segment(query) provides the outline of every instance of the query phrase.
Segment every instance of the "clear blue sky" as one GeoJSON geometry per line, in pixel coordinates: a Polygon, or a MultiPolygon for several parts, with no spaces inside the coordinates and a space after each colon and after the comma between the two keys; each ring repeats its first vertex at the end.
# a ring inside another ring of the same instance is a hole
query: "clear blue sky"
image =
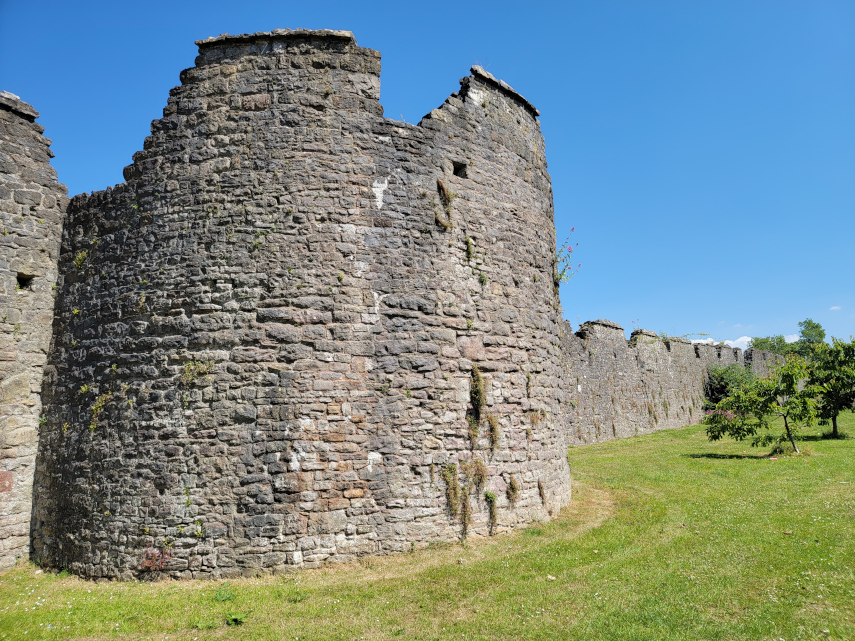
{"type": "Polygon", "coordinates": [[[777,0],[524,2],[239,2],[195,1],[91,2],[0,0],[0,86],[36,106],[57,157],[52,162],[72,195],[121,182],[123,169],[148,133],[181,69],[194,65],[195,40],[212,35],[296,27],[351,29],[360,44],[383,53],[382,101],[387,117],[416,122],[450,94],[475,62],[515,87],[540,109],[553,185],[559,239],[575,226],[581,272],[561,290],[565,314],[574,324],[597,317],[674,334],[705,332],[718,339],[798,332],[797,322],[809,316],[841,338],[855,331],[855,2],[777,0]]]}

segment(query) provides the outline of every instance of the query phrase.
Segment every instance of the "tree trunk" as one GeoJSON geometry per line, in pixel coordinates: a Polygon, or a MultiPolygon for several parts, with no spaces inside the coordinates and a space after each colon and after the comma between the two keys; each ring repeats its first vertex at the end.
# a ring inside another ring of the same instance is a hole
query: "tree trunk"
{"type": "Polygon", "coordinates": [[[785,430],[788,437],[793,447],[796,454],[800,453],[795,441],[792,433],[789,426],[786,415],[784,416],[785,430]]]}
{"type": "Polygon", "coordinates": [[[837,418],[837,414],[835,413],[832,417],[832,438],[838,439],[837,438],[839,437],[838,432],[837,418]]]}

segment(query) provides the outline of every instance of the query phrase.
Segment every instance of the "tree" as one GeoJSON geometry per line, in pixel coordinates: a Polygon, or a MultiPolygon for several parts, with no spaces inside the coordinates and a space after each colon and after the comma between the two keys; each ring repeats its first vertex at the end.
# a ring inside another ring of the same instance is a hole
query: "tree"
{"type": "Polygon", "coordinates": [[[825,332],[821,325],[809,318],[799,323],[800,331],[800,340],[808,344],[814,345],[823,343],[825,336],[825,332]]]}
{"type": "Polygon", "coordinates": [[[809,318],[798,323],[800,330],[799,334],[800,338],[794,342],[788,343],[783,335],[775,335],[764,337],[753,337],[749,343],[749,348],[767,351],[785,356],[792,354],[797,354],[811,361],[816,347],[824,342],[825,332],[820,324],[809,318]]]}
{"type": "Polygon", "coordinates": [[[816,389],[818,404],[818,413],[824,424],[830,420],[832,424],[832,438],[839,438],[837,418],[841,411],[850,407],[855,403],[855,338],[850,338],[849,343],[833,337],[831,346],[823,342],[816,345],[813,360],[813,364],[808,383],[816,389]]]}
{"type": "Polygon", "coordinates": [[[713,409],[706,413],[707,434],[710,440],[715,441],[727,436],[740,440],[753,436],[753,446],[789,440],[795,452],[799,453],[795,438],[800,427],[812,424],[815,419],[816,402],[814,398],[815,391],[809,384],[799,389],[809,372],[807,362],[797,355],[791,355],[766,378],[758,378],[737,387],[713,409]],[[784,431],[776,435],[771,432],[773,418],[782,418],[784,431]]]}
{"type": "Polygon", "coordinates": [[[751,348],[766,351],[781,355],[785,355],[791,352],[790,345],[786,341],[783,335],[774,335],[766,337],[755,337],[750,340],[748,347],[751,348]]]}

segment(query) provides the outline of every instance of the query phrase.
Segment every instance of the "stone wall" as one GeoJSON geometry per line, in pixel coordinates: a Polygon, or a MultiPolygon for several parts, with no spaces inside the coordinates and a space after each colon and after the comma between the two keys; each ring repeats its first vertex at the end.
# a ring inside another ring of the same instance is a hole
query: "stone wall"
{"type": "Polygon", "coordinates": [[[8,567],[28,552],[33,478],[41,410],[40,394],[43,370],[50,342],[62,214],[67,202],[65,187],[57,182],[57,176],[50,164],[50,141],[42,136],[44,128],[35,122],[38,112],[14,95],[4,91],[0,95],[0,568],[8,567]]]}
{"type": "Polygon", "coordinates": [[[709,367],[736,364],[750,366],[760,377],[768,374],[772,365],[780,361],[782,357],[750,348],[743,357],[742,349],[717,345],[695,344],[680,338],[662,338],[647,330],[635,330],[628,341],[621,325],[605,320],[584,323],[575,334],[566,323],[561,345],[566,358],[566,374],[575,389],[564,417],[570,444],[575,445],[609,440],[699,423],[702,417],[705,386],[709,367]]]}
{"type": "Polygon", "coordinates": [[[451,97],[416,125],[383,118],[379,98],[380,54],[357,46],[350,32],[277,32],[201,40],[195,68],[186,70],[120,186],[75,197],[68,209],[59,268],[65,276],[58,297],[39,457],[32,546],[36,560],[88,576],[128,577],[156,566],[177,577],[248,575],[408,549],[435,541],[502,531],[547,518],[570,500],[570,480],[560,402],[567,392],[561,366],[559,304],[553,281],[555,242],[551,190],[537,110],[512,89],[476,66],[451,97]],[[468,419],[479,413],[470,400],[476,365],[484,379],[485,406],[473,439],[468,419]],[[477,459],[487,467],[483,484],[467,493],[464,469],[477,459]],[[498,496],[498,522],[489,523],[485,489],[498,496]],[[454,514],[448,488],[459,485],[465,498],[454,514]]]}
{"type": "Polygon", "coordinates": [[[571,499],[566,447],[698,422],[708,364],[745,363],[766,372],[775,356],[659,338],[641,329],[627,342],[621,327],[607,321],[586,322],[575,335],[561,318],[556,277],[552,196],[537,108],[477,65],[448,99],[416,125],[385,119],[379,101],[380,54],[358,46],[349,31],[280,31],[200,40],[196,67],[184,71],[120,186],[68,200],[48,163],[51,154],[30,106],[0,93],[0,268],[4,304],[0,415],[3,419],[0,470],[0,565],[25,552],[32,503],[31,553],[38,562],[92,577],[132,578],[153,570],[181,578],[253,575],[411,549],[436,541],[494,534],[550,517],[571,499]],[[490,521],[487,491],[496,496],[497,520],[490,521]]]}

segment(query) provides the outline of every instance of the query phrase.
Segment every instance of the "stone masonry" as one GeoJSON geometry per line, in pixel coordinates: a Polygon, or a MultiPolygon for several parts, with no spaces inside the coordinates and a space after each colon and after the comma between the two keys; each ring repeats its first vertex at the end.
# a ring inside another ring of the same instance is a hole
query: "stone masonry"
{"type": "Polygon", "coordinates": [[[65,187],[57,182],[57,176],[50,164],[50,141],[42,136],[44,128],[34,122],[39,113],[14,95],[4,91],[0,93],[0,568],[7,567],[28,552],[33,478],[38,440],[39,419],[42,409],[40,397],[43,371],[51,339],[51,326],[63,212],[68,202],[65,187]]]}
{"type": "Polygon", "coordinates": [[[120,185],[67,200],[48,163],[49,150],[30,106],[1,93],[0,199],[3,285],[2,439],[0,558],[7,566],[26,549],[32,490],[31,557],[38,563],[88,576],[126,579],[151,573],[179,578],[250,576],[508,531],[555,515],[572,497],[566,447],[697,422],[707,364],[743,361],[741,351],[690,344],[640,331],[627,343],[622,328],[605,320],[586,323],[575,335],[563,319],[558,297],[552,193],[537,109],[512,88],[476,66],[449,98],[415,125],[384,118],[379,100],[380,53],[358,46],[350,31],[277,31],[201,40],[195,67],[185,70],[120,185]]]}
{"type": "Polygon", "coordinates": [[[383,118],[379,98],[380,54],[357,46],[349,31],[281,31],[200,41],[196,67],[185,71],[121,186],[72,199],[65,219],[53,348],[47,375],[32,542],[35,560],[93,577],[131,577],[148,557],[170,556],[163,569],[175,577],[247,575],[401,550],[435,541],[502,531],[549,517],[570,500],[570,479],[561,420],[560,312],[553,278],[555,241],[551,192],[537,110],[512,89],[476,66],[455,93],[416,126],[383,118]],[[480,372],[486,405],[480,417],[469,397],[480,372]],[[477,459],[487,478],[467,484],[465,471],[477,459]],[[497,522],[490,524],[484,491],[497,495],[497,522]],[[449,505],[450,484],[464,494],[459,510],[449,505]],[[475,419],[479,434],[471,439],[469,418],[475,419]]]}
{"type": "Polygon", "coordinates": [[[755,373],[761,376],[768,374],[772,365],[781,361],[781,356],[749,348],[743,357],[742,350],[721,345],[695,344],[680,338],[665,338],[646,330],[634,330],[628,342],[622,327],[606,319],[584,323],[575,334],[565,331],[562,341],[566,375],[573,390],[571,401],[572,409],[567,408],[564,415],[569,446],[597,442],[649,433],[657,430],[695,424],[701,420],[707,374],[710,366],[750,365],[755,373]]]}

